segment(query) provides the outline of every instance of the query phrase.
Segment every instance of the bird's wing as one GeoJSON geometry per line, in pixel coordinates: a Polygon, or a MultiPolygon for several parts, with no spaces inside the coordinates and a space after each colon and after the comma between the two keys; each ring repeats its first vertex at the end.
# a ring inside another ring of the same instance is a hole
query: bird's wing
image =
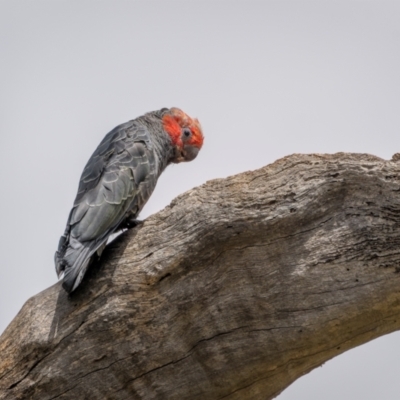
{"type": "Polygon", "coordinates": [[[132,121],[116,128],[105,137],[89,160],[81,176],[78,192],[68,223],[71,237],[76,239],[80,242],[102,239],[111,234],[126,217],[127,212],[131,211],[135,212],[135,207],[139,211],[150,195],[154,188],[157,180],[156,171],[156,161],[148,131],[143,125],[132,121]]]}

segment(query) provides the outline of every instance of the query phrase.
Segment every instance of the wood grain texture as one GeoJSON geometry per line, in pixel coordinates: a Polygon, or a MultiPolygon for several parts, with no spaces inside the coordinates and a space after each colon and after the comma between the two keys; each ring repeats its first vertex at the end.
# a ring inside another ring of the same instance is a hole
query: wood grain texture
{"type": "Polygon", "coordinates": [[[341,153],[333,155],[291,155],[259,170],[209,182],[176,198],[171,205],[120,237],[107,248],[101,261],[92,269],[80,289],[69,298],[59,283],[30,298],[0,338],[0,399],[230,399],[272,399],[296,379],[342,352],[400,328],[400,157],[386,161],[370,155],[341,153]]]}

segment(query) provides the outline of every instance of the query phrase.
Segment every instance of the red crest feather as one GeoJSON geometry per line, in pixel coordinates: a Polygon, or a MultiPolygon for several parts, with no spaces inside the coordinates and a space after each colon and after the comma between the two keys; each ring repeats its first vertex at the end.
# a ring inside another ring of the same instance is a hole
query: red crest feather
{"type": "Polygon", "coordinates": [[[193,119],[191,118],[181,110],[177,108],[171,108],[170,111],[171,114],[168,114],[163,117],[163,123],[165,131],[169,134],[171,138],[174,145],[182,146],[181,133],[182,135],[182,128],[189,128],[192,133],[192,138],[188,143],[196,147],[201,148],[204,140],[200,123],[197,119],[193,119]]]}

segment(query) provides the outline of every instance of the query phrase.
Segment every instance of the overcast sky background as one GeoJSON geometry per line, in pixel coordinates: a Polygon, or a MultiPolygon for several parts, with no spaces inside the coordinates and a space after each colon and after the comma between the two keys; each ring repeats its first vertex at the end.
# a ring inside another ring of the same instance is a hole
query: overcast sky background
{"type": "MultiPolygon", "coordinates": [[[[400,149],[400,1],[394,1],[229,1],[61,1],[32,1],[0,0],[0,164],[1,194],[0,333],[5,328],[28,298],[56,282],[53,255],[76,193],[79,177],[86,162],[104,135],[115,126],[156,108],[177,106],[201,120],[206,138],[203,149],[195,162],[170,167],[161,178],[156,190],[140,218],[145,217],[163,208],[177,195],[208,180],[258,168],[290,153],[366,152],[388,159],[400,149]]],[[[279,400],[339,399],[398,400],[400,396],[400,333],[395,333],[348,352],[303,377],[279,396],[279,400]]]]}

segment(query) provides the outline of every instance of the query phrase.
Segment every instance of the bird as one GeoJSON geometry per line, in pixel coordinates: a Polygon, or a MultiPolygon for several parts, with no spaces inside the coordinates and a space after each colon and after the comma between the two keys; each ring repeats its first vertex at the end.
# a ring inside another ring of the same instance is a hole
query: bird
{"type": "Polygon", "coordinates": [[[159,177],[166,167],[172,163],[186,162],[194,160],[202,147],[204,138],[201,126],[197,118],[192,118],[180,109],[173,107],[150,112],[128,122],[119,125],[108,133],[100,143],[88,161],[81,175],[77,194],[68,218],[65,230],[59,241],[59,245],[54,257],[56,271],[59,279],[63,277],[62,286],[69,294],[79,286],[92,261],[100,257],[111,235],[136,225],[138,215],[154,190],[159,177]]]}

